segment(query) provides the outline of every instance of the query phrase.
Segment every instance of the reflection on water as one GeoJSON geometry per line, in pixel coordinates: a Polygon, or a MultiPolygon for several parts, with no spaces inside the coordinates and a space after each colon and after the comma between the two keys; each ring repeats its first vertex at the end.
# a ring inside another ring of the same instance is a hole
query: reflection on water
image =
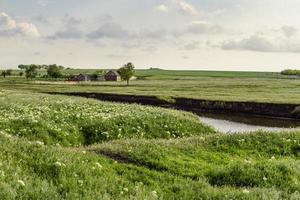
{"type": "Polygon", "coordinates": [[[283,119],[271,118],[252,116],[246,115],[226,114],[196,113],[200,116],[200,120],[204,123],[209,125],[213,127],[217,130],[224,133],[247,132],[251,132],[260,130],[267,131],[287,131],[296,129],[300,127],[300,121],[288,119],[283,119]]]}

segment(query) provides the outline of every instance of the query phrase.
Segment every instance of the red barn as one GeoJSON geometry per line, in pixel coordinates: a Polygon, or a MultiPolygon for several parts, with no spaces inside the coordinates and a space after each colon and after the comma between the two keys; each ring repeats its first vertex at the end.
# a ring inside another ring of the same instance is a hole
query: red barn
{"type": "Polygon", "coordinates": [[[110,70],[110,71],[106,73],[104,77],[106,81],[120,81],[121,79],[121,78],[118,72],[110,70]]]}

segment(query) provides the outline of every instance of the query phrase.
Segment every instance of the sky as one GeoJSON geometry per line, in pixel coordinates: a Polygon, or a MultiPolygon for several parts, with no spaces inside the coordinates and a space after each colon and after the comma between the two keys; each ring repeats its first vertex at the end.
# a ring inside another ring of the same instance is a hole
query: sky
{"type": "Polygon", "coordinates": [[[185,70],[270,71],[280,71],[287,68],[300,69],[300,0],[294,0],[134,0],[0,0],[0,68],[11,68],[23,64],[58,64],[75,68],[117,68],[128,62],[133,62],[138,69],[154,67],[166,69],[185,70]]]}

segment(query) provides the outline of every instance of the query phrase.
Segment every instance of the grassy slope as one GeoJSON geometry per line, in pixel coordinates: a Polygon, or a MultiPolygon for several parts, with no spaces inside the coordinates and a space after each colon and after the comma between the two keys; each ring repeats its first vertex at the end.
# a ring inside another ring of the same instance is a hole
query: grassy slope
{"type": "MultiPolygon", "coordinates": [[[[235,101],[248,101],[267,102],[290,103],[300,103],[300,79],[291,78],[284,76],[280,76],[279,73],[261,72],[220,72],[198,71],[179,71],[157,70],[138,70],[136,74],[140,80],[132,81],[131,87],[125,87],[125,83],[111,83],[103,82],[73,85],[65,85],[60,83],[54,84],[27,82],[19,78],[14,78],[0,79],[0,87],[5,88],[13,88],[23,90],[40,91],[73,92],[100,92],[128,94],[153,95],[158,96],[174,96],[216,100],[235,101]]],[[[76,73],[80,70],[74,71],[70,73],[76,73]]]]}
{"type": "MultiPolygon", "coordinates": [[[[231,161],[218,156],[219,147],[214,153],[209,144],[198,138],[186,140],[161,141],[136,141],[116,142],[94,148],[98,153],[103,151],[108,152],[112,147],[116,151],[126,151],[131,143],[133,152],[130,153],[131,157],[140,157],[139,152],[144,151],[145,156],[144,160],[155,159],[148,157],[150,154],[160,156],[164,154],[165,163],[157,158],[161,165],[171,165],[164,171],[156,170],[144,161],[139,161],[138,165],[134,164],[116,162],[99,155],[81,150],[44,146],[34,142],[12,137],[0,132],[0,199],[12,199],[128,199],[228,199],[269,199],[273,200],[287,198],[296,199],[300,198],[299,194],[295,191],[299,189],[299,173],[297,157],[293,151],[285,151],[285,156],[274,153],[278,160],[263,162],[262,159],[252,160],[252,164],[245,164],[243,160],[238,161],[237,155],[233,157],[231,161]],[[200,159],[191,157],[193,150],[199,150],[195,153],[200,155],[200,148],[210,150],[211,154],[205,155],[200,159]],[[246,183],[244,188],[236,184],[238,180],[246,183]],[[209,173],[211,165],[218,169],[209,173]],[[198,165],[206,167],[202,170],[197,170],[198,165]],[[200,174],[202,173],[210,174],[203,178],[200,174]],[[262,176],[267,176],[268,180],[264,181],[262,176]],[[198,175],[191,176],[187,171],[198,175]],[[225,162],[232,162],[231,167],[225,162]],[[219,183],[213,186],[212,181],[219,183]],[[152,147],[149,152],[145,149],[152,147]],[[140,147],[136,145],[146,145],[140,147]],[[178,159],[175,154],[179,154],[178,159]],[[249,186],[249,182],[254,184],[249,186]],[[183,159],[185,154],[187,158],[183,159]],[[228,173],[232,173],[230,177],[228,173]],[[232,183],[227,185],[224,183],[232,183]],[[162,150],[167,152],[160,152],[162,150]]],[[[247,145],[240,145],[239,151],[243,152],[247,145]]],[[[266,158],[269,154],[268,150],[261,152],[266,158]]],[[[227,149],[230,141],[222,149],[227,149]]],[[[224,155],[229,154],[229,150],[225,150],[224,155]]],[[[245,143],[252,147],[251,141],[245,143]]],[[[254,157],[247,158],[249,161],[254,157]]]]}
{"type": "Polygon", "coordinates": [[[0,94],[0,130],[4,130],[12,134],[27,138],[31,140],[39,140],[49,144],[59,144],[64,146],[85,144],[86,145],[110,140],[126,138],[173,138],[207,134],[215,132],[211,128],[204,125],[199,122],[198,117],[190,113],[146,106],[111,103],[76,97],[56,96],[10,91],[2,91],[0,94]]]}
{"type": "MultiPolygon", "coordinates": [[[[258,133],[246,135],[217,135],[185,139],[171,140],[139,140],[117,141],[91,147],[90,150],[100,155],[105,155],[141,166],[147,166],[152,169],[169,173],[179,176],[196,180],[205,180],[207,183],[220,189],[224,187],[231,187],[234,191],[248,188],[250,196],[255,192],[256,188],[260,188],[263,190],[273,190],[273,196],[268,196],[266,192],[261,194],[266,196],[262,199],[280,199],[284,198],[288,199],[297,194],[296,199],[300,198],[298,191],[300,190],[300,171],[299,167],[300,145],[300,132],[284,133],[276,134],[258,133]]],[[[231,196],[231,191],[226,194],[231,196]]]]}
{"type": "Polygon", "coordinates": [[[0,161],[1,165],[0,178],[0,198],[4,200],[9,199],[73,199],[159,199],[165,199],[175,197],[187,199],[198,194],[195,192],[208,187],[200,181],[195,181],[157,172],[153,172],[143,167],[138,167],[128,164],[119,164],[99,156],[81,151],[76,152],[66,149],[43,146],[35,143],[30,143],[20,139],[11,137],[8,135],[0,134],[0,140],[2,145],[0,147],[0,161]],[[173,188],[176,188],[177,194],[173,193],[173,188]]]}

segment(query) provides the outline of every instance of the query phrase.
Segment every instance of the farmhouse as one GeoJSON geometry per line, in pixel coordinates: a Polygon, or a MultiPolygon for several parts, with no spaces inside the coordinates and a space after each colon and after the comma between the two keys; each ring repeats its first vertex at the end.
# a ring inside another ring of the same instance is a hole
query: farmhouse
{"type": "Polygon", "coordinates": [[[110,71],[106,73],[104,77],[106,81],[120,81],[121,79],[121,78],[118,72],[111,70],[110,71]]]}
{"type": "Polygon", "coordinates": [[[91,80],[90,76],[81,74],[80,74],[76,76],[71,79],[70,81],[74,81],[78,82],[85,81],[90,81],[91,80]]]}

